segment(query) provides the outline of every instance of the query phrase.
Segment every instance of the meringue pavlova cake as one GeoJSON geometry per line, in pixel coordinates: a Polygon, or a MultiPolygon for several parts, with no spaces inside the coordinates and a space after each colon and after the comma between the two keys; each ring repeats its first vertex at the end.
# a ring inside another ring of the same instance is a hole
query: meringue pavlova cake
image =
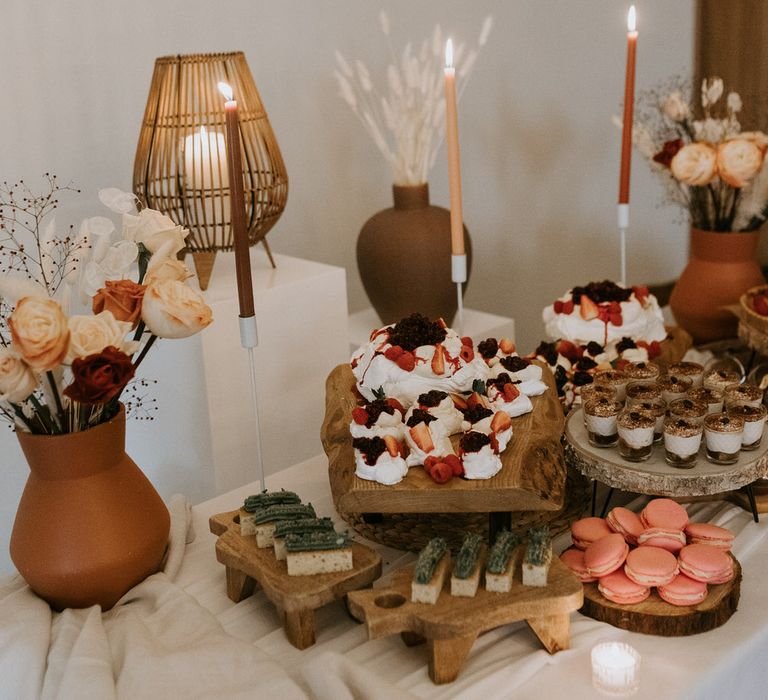
{"type": "Polygon", "coordinates": [[[397,399],[407,407],[416,402],[419,395],[434,390],[455,393],[470,392],[474,379],[486,379],[490,375],[485,361],[475,353],[471,337],[461,338],[440,319],[432,321],[419,314],[414,314],[398,322],[374,331],[369,341],[352,355],[351,364],[359,392],[369,401],[375,398],[374,392],[382,389],[386,396],[397,399]]]}

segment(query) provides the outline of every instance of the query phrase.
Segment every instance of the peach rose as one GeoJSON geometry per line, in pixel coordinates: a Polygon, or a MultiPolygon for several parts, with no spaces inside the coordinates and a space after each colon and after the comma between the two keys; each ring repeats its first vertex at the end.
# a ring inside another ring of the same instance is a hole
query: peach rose
{"type": "Polygon", "coordinates": [[[197,333],[212,322],[212,312],[201,294],[179,280],[167,279],[149,285],[145,293],[142,310],[142,319],[153,334],[162,338],[184,338],[197,333]]]}
{"type": "Polygon", "coordinates": [[[145,287],[130,280],[107,280],[104,285],[93,298],[92,307],[94,314],[98,314],[106,310],[111,312],[116,320],[129,322],[132,329],[137,327],[141,314],[141,308],[145,287]]]}
{"type": "Polygon", "coordinates": [[[40,372],[52,369],[61,363],[66,354],[69,341],[69,332],[67,318],[59,304],[51,299],[32,297],[24,297],[18,303],[8,320],[14,347],[33,369],[40,372]]]}
{"type": "Polygon", "coordinates": [[[739,138],[725,142],[719,145],[717,151],[717,166],[720,179],[734,188],[742,188],[756,174],[762,165],[763,159],[763,152],[753,141],[739,138]]]}
{"type": "Polygon", "coordinates": [[[676,179],[686,184],[699,186],[707,184],[713,180],[717,172],[716,164],[717,158],[717,151],[710,145],[703,142],[695,142],[683,146],[675,155],[670,164],[671,172],[676,179]]]}
{"type": "Polygon", "coordinates": [[[38,383],[37,378],[29,366],[14,352],[8,348],[0,348],[0,401],[6,401],[12,403],[17,403],[25,400],[35,389],[38,383]]]}
{"type": "Polygon", "coordinates": [[[64,360],[64,364],[71,365],[75,358],[80,358],[99,353],[107,347],[111,346],[130,355],[137,349],[138,343],[125,340],[126,336],[131,330],[132,326],[130,322],[117,320],[110,311],[105,310],[95,315],[79,315],[70,317],[69,321],[70,339],[68,351],[64,360]]]}
{"type": "Polygon", "coordinates": [[[148,269],[144,279],[144,284],[146,285],[165,280],[172,280],[185,281],[194,275],[185,263],[175,258],[165,257],[160,260],[156,261],[154,256],[150,261],[148,269]]]}

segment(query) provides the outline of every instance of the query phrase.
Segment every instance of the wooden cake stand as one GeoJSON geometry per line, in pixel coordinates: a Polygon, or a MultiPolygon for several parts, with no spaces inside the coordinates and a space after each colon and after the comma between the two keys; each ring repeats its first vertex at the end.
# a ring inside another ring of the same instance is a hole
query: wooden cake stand
{"type": "MultiPolygon", "coordinates": [[[[335,368],[328,377],[326,385],[326,413],[320,436],[329,461],[329,477],[334,503],[339,513],[411,513],[416,514],[439,513],[491,513],[491,538],[497,529],[509,526],[509,512],[514,511],[557,511],[564,506],[566,468],[560,439],[564,422],[564,418],[551,371],[543,364],[543,379],[549,387],[544,394],[531,399],[534,407],[532,412],[513,419],[513,438],[502,456],[503,469],[495,476],[486,480],[468,480],[456,478],[443,485],[437,485],[421,467],[413,467],[399,484],[388,486],[361,479],[355,475],[354,453],[349,428],[352,410],[358,405],[359,398],[351,368],[345,364],[335,368]]],[[[456,448],[460,436],[456,435],[451,438],[456,448]]]]}
{"type": "Polygon", "coordinates": [[[410,602],[413,565],[393,573],[390,585],[379,589],[350,592],[348,602],[351,614],[367,624],[369,638],[374,639],[399,633],[408,647],[426,641],[428,645],[430,679],[437,684],[447,683],[456,679],[475,641],[480,634],[503,625],[524,619],[551,655],[570,646],[570,614],[581,607],[583,600],[582,583],[554,556],[549,572],[549,584],[545,587],[527,587],[522,585],[518,566],[511,592],[507,593],[487,592],[482,584],[474,598],[450,596],[450,577],[435,606],[410,602]]]}
{"type": "Polygon", "coordinates": [[[585,477],[595,480],[591,513],[595,513],[596,486],[598,481],[608,485],[610,490],[602,510],[601,517],[605,515],[614,490],[618,489],[641,494],[663,496],[680,500],[695,500],[699,497],[721,494],[743,505],[741,500],[729,493],[743,487],[746,491],[755,522],[759,521],[752,485],[756,481],[768,476],[768,435],[764,435],[759,448],[753,451],[740,453],[738,461],[732,465],[724,466],[712,464],[705,458],[703,444],[697,464],[692,469],[679,469],[666,464],[663,445],[654,445],[651,457],[645,462],[635,463],[624,460],[620,455],[617,447],[598,448],[589,444],[581,406],[573,411],[566,419],[565,432],[566,444],[565,449],[567,462],[580,471],[585,477]]]}
{"type": "Polygon", "coordinates": [[[355,542],[351,544],[353,556],[353,570],[307,576],[288,576],[286,561],[277,561],[273,548],[257,548],[255,536],[243,537],[240,533],[239,516],[246,511],[236,510],[212,516],[209,521],[210,531],[219,536],[216,545],[216,559],[226,567],[227,596],[236,603],[252,595],[258,583],[283,619],[285,632],[292,645],[301,650],[315,644],[315,610],[335,600],[342,599],[349,591],[370,586],[381,574],[382,564],[380,555],[370,548],[355,542]]]}

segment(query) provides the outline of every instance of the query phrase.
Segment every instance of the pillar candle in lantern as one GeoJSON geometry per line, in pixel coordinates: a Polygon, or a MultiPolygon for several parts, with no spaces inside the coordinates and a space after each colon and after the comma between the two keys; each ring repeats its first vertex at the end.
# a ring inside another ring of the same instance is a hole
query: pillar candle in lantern
{"type": "Polygon", "coordinates": [[[196,190],[210,190],[228,186],[228,170],[226,162],[226,144],[224,134],[218,131],[208,131],[205,126],[201,126],[199,131],[185,138],[184,150],[185,174],[188,183],[196,190]]]}

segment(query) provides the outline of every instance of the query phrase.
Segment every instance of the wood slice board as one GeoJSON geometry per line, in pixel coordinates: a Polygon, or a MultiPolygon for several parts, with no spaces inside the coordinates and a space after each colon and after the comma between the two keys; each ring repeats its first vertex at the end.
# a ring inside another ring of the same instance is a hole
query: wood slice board
{"type": "MultiPolygon", "coordinates": [[[[388,486],[361,479],[355,475],[354,453],[349,428],[352,412],[358,401],[354,376],[349,365],[340,365],[331,372],[326,383],[326,413],[320,436],[329,461],[329,476],[334,503],[340,512],[355,513],[430,513],[558,510],[563,506],[566,471],[561,442],[564,416],[557,396],[553,374],[543,364],[543,379],[549,387],[542,396],[532,398],[534,410],[513,420],[513,438],[502,456],[503,468],[496,476],[485,480],[468,480],[455,478],[443,485],[436,484],[421,467],[413,467],[399,484],[388,486]]],[[[451,437],[455,448],[461,435],[451,437]]]]}
{"type": "Polygon", "coordinates": [[[675,498],[721,494],[740,488],[768,475],[768,431],[764,434],[761,444],[756,450],[740,453],[738,461],[731,465],[714,465],[705,458],[703,443],[696,465],[690,469],[676,469],[665,462],[663,444],[654,445],[652,455],[647,461],[636,463],[624,460],[619,454],[618,447],[598,448],[589,444],[580,406],[569,414],[565,425],[566,455],[569,464],[577,469],[585,476],[615,488],[636,493],[665,496],[675,498]]]}
{"type": "Polygon", "coordinates": [[[694,606],[674,606],[661,599],[654,588],[648,599],[639,604],[627,605],[620,605],[607,600],[599,593],[597,582],[584,584],[584,605],[580,612],[599,621],[605,622],[619,628],[639,633],[670,637],[677,636],[687,636],[708,631],[723,625],[736,611],[740,595],[741,567],[734,557],[735,576],[731,582],[710,587],[708,596],[701,604],[694,606]]]}
{"type": "Polygon", "coordinates": [[[575,575],[554,556],[549,572],[549,583],[545,588],[522,586],[519,562],[516,568],[512,590],[508,593],[487,592],[482,582],[474,599],[450,596],[450,576],[435,606],[410,602],[413,565],[393,573],[390,585],[377,589],[351,592],[347,598],[351,614],[365,622],[371,639],[400,633],[408,645],[425,640],[428,644],[430,678],[436,683],[452,682],[457,677],[472,646],[480,634],[503,625],[525,619],[550,654],[570,647],[570,614],[580,608],[583,602],[583,587],[575,575]]]}
{"type": "Polygon", "coordinates": [[[288,576],[286,560],[278,561],[275,557],[273,548],[258,548],[255,536],[240,535],[239,516],[246,511],[236,510],[212,516],[209,521],[210,531],[219,536],[216,545],[216,557],[226,568],[227,594],[232,601],[239,602],[252,594],[258,584],[283,617],[286,634],[294,646],[302,650],[314,644],[314,610],[343,597],[350,591],[369,586],[381,575],[382,566],[381,557],[375,550],[356,542],[351,543],[353,555],[353,570],[308,576],[288,576]]]}

